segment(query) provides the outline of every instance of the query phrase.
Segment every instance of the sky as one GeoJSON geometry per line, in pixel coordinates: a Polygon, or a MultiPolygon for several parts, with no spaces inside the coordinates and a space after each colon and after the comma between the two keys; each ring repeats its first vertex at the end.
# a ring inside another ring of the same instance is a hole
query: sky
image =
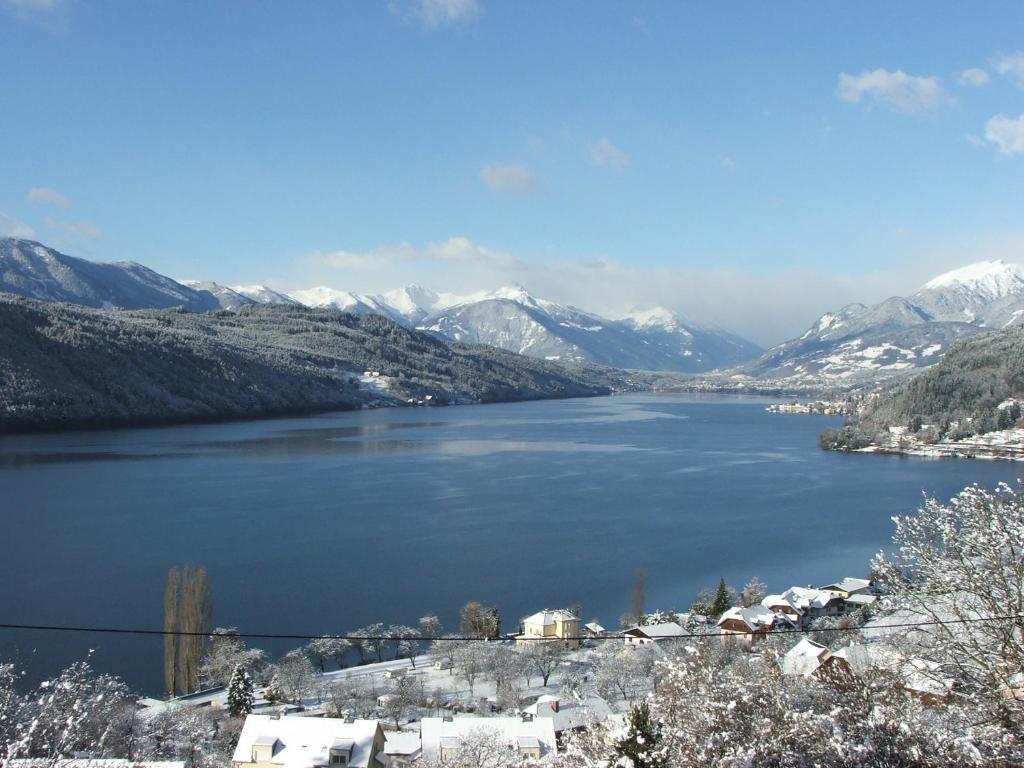
{"type": "Polygon", "coordinates": [[[846,304],[908,294],[939,272],[982,259],[1024,260],[1024,3],[995,1],[722,3],[489,0],[319,0],[297,3],[227,0],[0,0],[0,234],[28,237],[85,259],[137,261],[176,278],[299,289],[317,285],[373,293],[415,282],[441,291],[468,292],[517,283],[539,296],[618,318],[635,307],[666,306],[697,322],[717,324],[767,346],[798,334],[822,313],[846,304]]]}

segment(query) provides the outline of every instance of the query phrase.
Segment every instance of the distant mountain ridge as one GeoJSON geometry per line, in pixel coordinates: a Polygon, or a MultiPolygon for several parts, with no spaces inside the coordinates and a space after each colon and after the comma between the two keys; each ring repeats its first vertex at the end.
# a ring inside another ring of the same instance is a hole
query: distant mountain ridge
{"type": "Polygon", "coordinates": [[[493,346],[540,359],[598,363],[616,367],[682,372],[703,372],[749,360],[763,350],[732,333],[686,321],[665,309],[655,308],[616,321],[533,296],[518,285],[466,295],[438,292],[413,284],[378,295],[351,292],[321,286],[285,294],[263,286],[229,286],[207,281],[178,282],[132,262],[101,264],[72,257],[32,241],[7,238],[0,241],[0,291],[38,300],[67,302],[105,309],[134,309],[183,307],[191,311],[232,310],[263,303],[302,305],[384,316],[406,327],[424,329],[444,339],[493,346]]]}
{"type": "Polygon", "coordinates": [[[569,366],[526,358],[496,349],[458,345],[399,325],[381,316],[276,304],[247,305],[235,313],[170,310],[111,311],[0,295],[0,371],[13,374],[0,376],[0,432],[92,426],[129,426],[238,418],[386,405],[471,403],[601,395],[610,393],[614,373],[588,366],[569,366]]]}
{"type": "Polygon", "coordinates": [[[953,344],[985,332],[1024,322],[1024,268],[1001,261],[983,261],[945,273],[930,280],[909,298],[893,297],[870,307],[860,304],[851,304],[835,312],[825,314],[801,336],[772,348],[757,360],[738,369],[739,373],[755,377],[795,381],[855,382],[900,375],[936,364],[953,344]]]}

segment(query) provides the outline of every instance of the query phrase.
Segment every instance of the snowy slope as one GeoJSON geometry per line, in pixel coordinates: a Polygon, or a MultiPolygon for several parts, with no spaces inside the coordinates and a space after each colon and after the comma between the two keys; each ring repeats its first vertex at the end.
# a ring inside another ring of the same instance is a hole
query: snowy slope
{"type": "Polygon", "coordinates": [[[265,304],[278,304],[297,305],[301,303],[288,295],[274,290],[264,285],[248,285],[246,286],[230,286],[231,290],[251,300],[256,303],[265,304]]]}
{"type": "Polygon", "coordinates": [[[12,238],[0,238],[0,291],[49,302],[66,302],[101,308],[165,308],[181,306],[195,312],[221,308],[218,299],[211,293],[191,288],[134,262],[98,263],[68,256],[34,241],[12,238]]]}
{"type": "Polygon", "coordinates": [[[343,311],[364,314],[379,314],[399,321],[404,320],[402,316],[385,303],[378,297],[339,290],[323,286],[308,289],[293,291],[289,295],[302,304],[310,307],[331,308],[343,311]]]}
{"type": "Polygon", "coordinates": [[[927,283],[909,299],[935,319],[968,322],[990,328],[998,328],[1017,321],[1021,315],[1013,315],[1017,310],[1024,309],[1024,268],[1001,260],[979,262],[942,274],[927,283]]]}
{"type": "Polygon", "coordinates": [[[495,346],[529,356],[561,360],[594,362],[616,367],[670,371],[697,372],[732,365],[755,356],[760,350],[751,343],[723,331],[691,325],[662,309],[637,313],[621,321],[613,321],[586,311],[535,297],[520,286],[507,286],[437,312],[421,321],[420,327],[452,340],[495,346]]]}
{"type": "Polygon", "coordinates": [[[241,307],[256,303],[251,299],[226,286],[213,282],[185,280],[183,284],[197,291],[208,293],[216,298],[220,308],[234,311],[241,307]]]}

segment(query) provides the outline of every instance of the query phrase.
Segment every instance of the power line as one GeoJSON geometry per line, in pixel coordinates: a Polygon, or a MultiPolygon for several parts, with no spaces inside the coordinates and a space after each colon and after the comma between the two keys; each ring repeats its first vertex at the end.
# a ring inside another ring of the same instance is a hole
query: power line
{"type": "MultiPolygon", "coordinates": [[[[219,635],[211,632],[190,632],[186,631],[131,628],[0,623],[0,629],[59,632],[110,634],[141,636],[216,637],[247,639],[314,640],[326,637],[357,642],[372,641],[386,642],[399,640],[429,642],[491,642],[505,638],[485,638],[455,635],[436,637],[427,636],[385,635],[340,635],[231,632],[219,635]]],[[[886,624],[868,629],[885,630],[932,626],[998,622],[1005,621],[1024,620],[1024,613],[1002,616],[963,618],[886,624]]],[[[688,632],[664,638],[667,640],[698,639],[754,634],[754,632],[688,632]]],[[[797,628],[771,630],[765,635],[806,634],[845,631],[841,628],[812,628],[803,629],[797,628]]],[[[567,641],[600,640],[625,640],[631,636],[621,633],[591,637],[579,636],[553,639],[567,641]]],[[[528,641],[552,641],[552,637],[520,636],[516,638],[528,641]]],[[[864,627],[850,627],[850,631],[859,630],[864,627]]]]}

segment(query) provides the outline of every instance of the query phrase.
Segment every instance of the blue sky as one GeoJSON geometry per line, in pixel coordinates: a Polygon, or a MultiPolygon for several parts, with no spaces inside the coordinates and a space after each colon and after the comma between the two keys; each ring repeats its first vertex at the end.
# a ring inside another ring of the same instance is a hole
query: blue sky
{"type": "Polygon", "coordinates": [[[661,304],[768,344],[799,332],[819,314],[851,300],[872,301],[911,291],[936,272],[986,257],[1024,261],[1024,9],[1020,2],[787,3],[535,2],[484,0],[361,0],[299,3],[64,0],[0,0],[0,93],[7,112],[0,124],[0,233],[28,235],[73,254],[101,260],[134,259],[175,277],[209,279],[230,284],[264,282],[285,290],[320,285],[374,292],[414,281],[439,289],[474,290],[517,281],[539,295],[615,315],[634,305],[661,304]]]}

